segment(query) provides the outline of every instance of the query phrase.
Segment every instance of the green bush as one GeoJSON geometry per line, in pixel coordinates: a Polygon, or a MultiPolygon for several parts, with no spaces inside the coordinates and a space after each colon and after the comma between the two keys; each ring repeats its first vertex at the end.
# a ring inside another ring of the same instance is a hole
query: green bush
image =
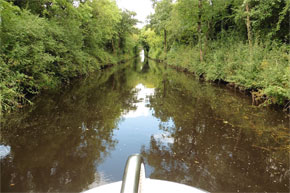
{"type": "Polygon", "coordinates": [[[213,41],[209,45],[203,62],[199,62],[199,49],[197,46],[192,48],[189,46],[172,47],[167,56],[167,63],[174,66],[178,66],[186,69],[199,75],[204,74],[206,79],[211,81],[222,80],[233,83],[248,89],[259,90],[268,97],[268,102],[276,104],[281,104],[290,99],[290,76],[289,55],[287,55],[287,50],[289,50],[289,46],[284,44],[278,44],[274,42],[263,42],[263,43],[256,41],[256,42],[251,49],[245,42],[236,40],[230,33],[219,40],[213,41]]]}
{"type": "Polygon", "coordinates": [[[136,36],[134,38],[134,25],[138,22],[131,18],[134,13],[119,10],[115,2],[108,0],[94,0],[81,3],[77,8],[71,1],[55,0],[52,4],[44,6],[40,2],[37,4],[29,3],[13,5],[13,1],[9,2],[0,0],[0,9],[1,13],[0,24],[0,38],[1,42],[0,59],[0,84],[1,92],[0,94],[1,112],[7,112],[16,107],[20,107],[25,103],[30,102],[27,98],[28,95],[38,94],[41,90],[55,88],[63,82],[69,82],[70,79],[75,77],[88,74],[93,71],[101,68],[101,65],[111,64],[115,64],[122,60],[127,59],[134,56],[137,44],[136,36]],[[123,45],[113,44],[122,40],[123,45]],[[118,50],[118,54],[114,53],[114,49],[118,50]]]}

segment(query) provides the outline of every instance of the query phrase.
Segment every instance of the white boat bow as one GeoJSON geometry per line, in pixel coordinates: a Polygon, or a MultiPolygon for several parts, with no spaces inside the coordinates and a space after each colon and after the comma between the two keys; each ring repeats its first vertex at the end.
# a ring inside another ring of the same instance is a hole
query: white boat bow
{"type": "MultiPolygon", "coordinates": [[[[182,184],[161,180],[152,179],[146,178],[144,182],[144,186],[142,191],[139,193],[205,193],[205,191],[189,186],[182,184]]],[[[112,183],[98,187],[92,189],[85,192],[86,193],[119,193],[121,189],[122,181],[112,183]]]]}
{"type": "Polygon", "coordinates": [[[98,187],[94,188],[84,192],[85,193],[205,193],[205,191],[186,185],[168,181],[160,180],[155,179],[145,178],[145,169],[142,157],[138,154],[129,157],[127,161],[124,173],[123,180],[121,181],[112,183],[98,187]]]}

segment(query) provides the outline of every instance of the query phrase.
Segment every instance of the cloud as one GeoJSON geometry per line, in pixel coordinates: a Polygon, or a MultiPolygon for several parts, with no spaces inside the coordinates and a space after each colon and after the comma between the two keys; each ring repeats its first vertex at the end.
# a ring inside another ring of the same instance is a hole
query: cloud
{"type": "Polygon", "coordinates": [[[117,0],[117,5],[122,9],[127,9],[131,11],[133,11],[137,13],[136,19],[144,23],[138,23],[137,26],[138,28],[142,28],[146,23],[145,24],[146,18],[147,16],[154,12],[153,7],[152,9],[152,4],[150,0],[117,0]]]}

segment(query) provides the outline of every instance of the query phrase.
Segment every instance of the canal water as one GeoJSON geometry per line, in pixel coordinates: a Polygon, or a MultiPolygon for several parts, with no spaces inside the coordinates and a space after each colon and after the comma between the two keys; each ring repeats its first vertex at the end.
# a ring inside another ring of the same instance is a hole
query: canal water
{"type": "Polygon", "coordinates": [[[251,105],[251,100],[247,96],[226,88],[197,80],[194,76],[178,72],[165,66],[146,59],[142,62],[137,58],[127,63],[97,72],[88,77],[73,81],[71,85],[61,89],[42,94],[34,100],[34,105],[5,117],[2,121],[0,150],[1,168],[1,192],[79,192],[104,184],[121,180],[126,160],[130,154],[140,153],[144,157],[147,177],[177,182],[214,192],[288,192],[290,172],[289,167],[289,118],[286,113],[269,108],[260,108],[251,105]]]}

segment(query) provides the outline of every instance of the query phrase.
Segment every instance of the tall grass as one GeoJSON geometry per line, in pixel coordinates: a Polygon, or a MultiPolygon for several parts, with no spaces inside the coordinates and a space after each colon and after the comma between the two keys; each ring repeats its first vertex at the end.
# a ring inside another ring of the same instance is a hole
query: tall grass
{"type": "Polygon", "coordinates": [[[175,66],[179,66],[197,74],[198,75],[203,75],[208,80],[223,80],[248,89],[258,91],[259,96],[263,96],[267,103],[276,104],[283,104],[290,99],[290,67],[289,63],[290,59],[289,54],[289,45],[276,43],[277,42],[262,42],[256,41],[252,48],[245,42],[237,40],[236,36],[229,35],[215,41],[211,41],[206,50],[203,63],[199,61],[199,48],[186,46],[173,47],[168,54],[167,59],[167,64],[175,66]]]}

